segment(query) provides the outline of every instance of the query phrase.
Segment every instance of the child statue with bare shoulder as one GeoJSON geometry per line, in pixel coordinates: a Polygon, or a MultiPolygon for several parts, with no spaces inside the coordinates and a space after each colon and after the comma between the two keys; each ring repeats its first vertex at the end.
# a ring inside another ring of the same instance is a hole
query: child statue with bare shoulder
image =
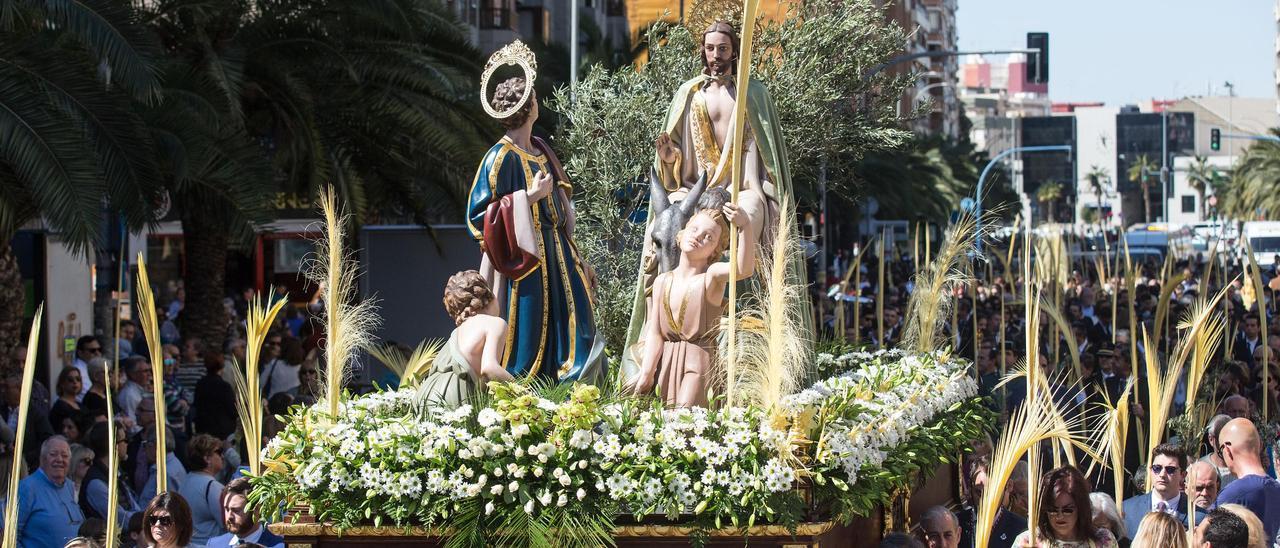
{"type": "Polygon", "coordinates": [[[457,325],[446,344],[439,353],[418,389],[418,399],[425,404],[453,408],[463,405],[489,381],[508,381],[514,379],[503,366],[502,360],[507,338],[507,323],[500,315],[497,302],[486,280],[477,270],[458,272],[447,281],[443,299],[446,309],[457,325]]]}
{"type": "Polygon", "coordinates": [[[652,393],[656,388],[668,407],[707,406],[708,385],[714,377],[715,356],[729,275],[729,263],[720,261],[728,246],[731,227],[739,233],[738,262],[742,267],[738,273],[739,280],[749,278],[754,272],[756,242],[746,214],[735,203],[727,202],[718,209],[703,208],[692,215],[675,237],[680,252],[679,262],[673,270],[658,275],[653,284],[653,295],[650,301],[639,374],[632,381],[632,392],[639,395],[652,393]]]}

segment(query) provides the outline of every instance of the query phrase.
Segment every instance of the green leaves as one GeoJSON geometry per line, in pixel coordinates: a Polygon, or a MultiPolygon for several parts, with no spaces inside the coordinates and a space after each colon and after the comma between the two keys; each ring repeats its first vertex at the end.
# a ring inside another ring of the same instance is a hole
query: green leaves
{"type": "Polygon", "coordinates": [[[149,103],[159,98],[160,83],[152,66],[152,57],[156,47],[153,36],[148,33],[129,4],[110,0],[25,0],[16,3],[37,7],[52,27],[66,30],[63,35],[82,44],[95,59],[101,59],[110,79],[125,89],[136,99],[149,103]]]}
{"type": "Polygon", "coordinates": [[[98,234],[100,198],[103,188],[94,156],[85,154],[85,135],[73,114],[59,110],[15,60],[15,50],[5,47],[0,52],[0,109],[0,157],[7,166],[6,191],[0,198],[0,237],[8,238],[20,225],[36,215],[44,216],[52,226],[60,231],[70,245],[85,251],[98,234]]]}

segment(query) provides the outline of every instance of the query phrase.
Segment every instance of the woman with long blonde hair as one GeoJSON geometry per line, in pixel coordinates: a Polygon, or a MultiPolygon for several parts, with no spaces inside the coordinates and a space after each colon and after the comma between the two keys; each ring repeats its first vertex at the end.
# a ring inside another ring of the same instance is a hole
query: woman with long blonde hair
{"type": "Polygon", "coordinates": [[[1131,548],[1188,548],[1187,532],[1185,526],[1176,518],[1169,514],[1161,512],[1150,512],[1142,520],[1139,526],[1138,531],[1131,544],[1131,548]]]}

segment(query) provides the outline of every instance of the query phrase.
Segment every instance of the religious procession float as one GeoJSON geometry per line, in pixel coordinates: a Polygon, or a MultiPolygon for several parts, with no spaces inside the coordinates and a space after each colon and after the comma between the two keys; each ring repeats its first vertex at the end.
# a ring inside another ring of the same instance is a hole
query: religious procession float
{"type": "MultiPolygon", "coordinates": [[[[1074,263],[1062,234],[1022,232],[1019,273],[1015,271],[1016,230],[1004,249],[981,251],[983,219],[958,213],[934,254],[926,233],[923,258],[915,251],[903,322],[885,320],[887,237],[879,238],[873,345],[859,346],[862,298],[837,301],[832,330],[840,342],[820,341],[811,302],[793,180],[822,180],[848,166],[840,156],[874,141],[889,142],[907,77],[875,75],[906,35],[884,24],[879,1],[794,0],[782,21],[757,29],[758,0],[701,0],[679,25],[657,23],[648,34],[644,68],[593,72],[573,91],[537,96],[538,60],[526,45],[516,40],[491,56],[480,77],[481,104],[506,134],[481,157],[462,212],[478,252],[475,269],[454,273],[443,290],[443,305],[457,326],[447,337],[406,352],[374,340],[376,303],[357,292],[359,266],[347,248],[346,218],[332,188],[319,197],[325,230],[309,273],[323,310],[323,393],[312,406],[293,406],[276,435],[267,441],[260,374],[261,349],[287,300],[263,294],[248,305],[244,363],[226,369],[234,379],[253,507],[291,547],[373,546],[518,547],[677,546],[861,547],[875,545],[887,531],[906,531],[919,510],[966,499],[977,546],[987,547],[1016,467],[1034,481],[1046,463],[1075,465],[1122,502],[1128,469],[1146,469],[1171,430],[1194,451],[1216,405],[1207,377],[1229,329],[1222,305],[1235,272],[1219,268],[1220,289],[1189,296],[1180,321],[1170,309],[1175,256],[1166,256],[1155,313],[1140,328],[1135,302],[1141,273],[1127,252],[1095,261],[1099,280],[1107,280],[1112,326],[1127,293],[1126,337],[1111,336],[1145,380],[1112,376],[1105,390],[1086,393],[1080,347],[1063,312],[1074,263]],[[971,364],[950,352],[959,331],[953,302],[988,257],[998,259],[1017,296],[998,289],[1000,337],[1006,337],[1005,309],[1022,307],[1024,359],[1005,363],[1012,344],[1002,343],[1000,377],[984,371],[984,390],[1023,389],[1000,434],[971,364]],[[357,395],[345,390],[350,372],[372,356],[399,375],[399,383],[357,395]],[[567,119],[554,143],[532,136],[543,98],[567,119]],[[961,458],[970,451],[983,453],[971,469],[986,481],[962,494],[961,458]],[[1055,369],[1041,348],[1042,338],[1064,365],[1055,369]],[[844,340],[846,316],[852,319],[853,343],[844,340]],[[1067,412],[1093,396],[1087,413],[1067,412]]],[[[141,253],[136,287],[139,321],[150,355],[153,399],[164,402],[164,363],[156,303],[141,253]]],[[[22,456],[38,352],[26,355],[13,453],[22,456]]],[[[107,458],[106,539],[118,538],[118,459],[107,458]]],[[[167,491],[165,405],[155,408],[156,493],[167,491]]],[[[1261,272],[1246,238],[1243,308],[1265,300],[1261,272]]],[[[838,289],[862,288],[860,262],[870,245],[857,252],[838,289]]],[[[1040,531],[1038,489],[1027,491],[1025,531],[1040,531]]],[[[6,506],[3,546],[15,545],[19,503],[6,506]]],[[[6,500],[17,501],[22,459],[13,459],[6,500]]],[[[42,309],[36,309],[27,348],[38,348],[42,309]]],[[[1208,288],[1218,261],[1215,246],[1202,279],[1208,288]]],[[[116,447],[117,428],[107,428],[107,447],[116,447]]]]}
{"type": "MultiPolygon", "coordinates": [[[[702,71],[678,87],[653,143],[648,213],[624,347],[608,351],[597,318],[597,275],[577,246],[573,184],[550,144],[530,134],[539,112],[535,55],[518,40],[492,55],[482,75],[482,106],[507,132],[483,157],[467,199],[466,223],[483,253],[476,269],[453,275],[444,291],[443,304],[458,326],[446,340],[406,355],[380,357],[402,375],[399,387],[357,396],[341,392],[343,376],[362,348],[378,353],[368,338],[377,313],[355,298],[355,267],[344,251],[341,208],[331,193],[321,199],[329,231],[314,275],[326,302],[327,396],[311,408],[295,408],[280,434],[262,447],[248,447],[256,508],[283,510],[272,529],[297,546],[634,546],[674,545],[867,546],[907,513],[912,492],[934,504],[955,498],[956,463],[970,441],[987,434],[991,413],[979,398],[970,364],[949,354],[939,336],[951,279],[972,238],[959,228],[931,268],[920,273],[899,350],[870,352],[816,342],[795,215],[787,148],[770,90],[749,75],[756,6],[749,1],[734,18],[708,17],[685,25],[696,28],[702,71]]],[[[250,320],[251,337],[278,312],[259,304],[250,320]]],[[[257,399],[248,385],[244,414],[253,417],[257,399]]],[[[256,379],[256,356],[249,356],[247,376],[256,379]]]]}

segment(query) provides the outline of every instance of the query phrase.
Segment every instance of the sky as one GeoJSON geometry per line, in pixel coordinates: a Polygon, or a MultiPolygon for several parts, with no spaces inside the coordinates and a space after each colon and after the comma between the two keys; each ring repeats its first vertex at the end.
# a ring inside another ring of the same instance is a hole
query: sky
{"type": "Polygon", "coordinates": [[[1226,95],[1224,81],[1233,83],[1237,97],[1274,97],[1276,26],[1274,0],[1074,0],[1070,2],[1050,2],[1046,0],[957,0],[957,31],[960,50],[1017,49],[1026,47],[1026,32],[1041,31],[1050,33],[1050,99],[1059,102],[1103,101],[1109,105],[1123,105],[1154,98],[1176,98],[1208,94],[1212,84],[1213,94],[1226,95]]]}

